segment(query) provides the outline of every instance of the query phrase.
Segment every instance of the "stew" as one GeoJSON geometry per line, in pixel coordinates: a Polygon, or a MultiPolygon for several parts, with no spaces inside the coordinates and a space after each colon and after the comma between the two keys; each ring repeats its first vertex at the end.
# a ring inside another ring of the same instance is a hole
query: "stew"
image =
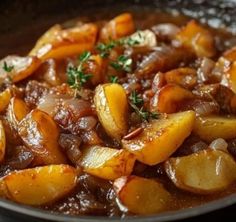
{"type": "Polygon", "coordinates": [[[210,28],[197,21],[182,16],[156,15],[147,14],[143,17],[124,12],[110,20],[103,20],[88,22],[78,20],[62,25],[56,24],[40,37],[31,51],[26,56],[9,55],[0,60],[0,196],[18,203],[38,207],[53,212],[72,215],[103,215],[108,216],[147,215],[195,206],[236,192],[236,56],[235,37],[224,30],[210,28]]]}

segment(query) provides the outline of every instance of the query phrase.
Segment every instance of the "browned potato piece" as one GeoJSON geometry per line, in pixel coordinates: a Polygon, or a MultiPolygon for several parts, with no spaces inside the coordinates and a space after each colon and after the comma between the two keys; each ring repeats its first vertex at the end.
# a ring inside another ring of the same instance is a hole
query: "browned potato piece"
{"type": "Polygon", "coordinates": [[[212,57],[214,56],[216,52],[215,48],[214,37],[208,30],[196,22],[197,21],[191,20],[193,21],[188,22],[188,24],[180,30],[180,31],[176,36],[177,40],[178,40],[185,46],[190,48],[195,52],[198,57],[212,57]]]}
{"type": "Polygon", "coordinates": [[[228,50],[223,53],[223,57],[229,61],[234,62],[232,61],[236,61],[236,46],[228,50]]]}
{"type": "Polygon", "coordinates": [[[0,112],[6,111],[5,110],[7,107],[10,101],[11,97],[11,93],[10,89],[7,88],[7,89],[0,93],[0,112]]]}
{"type": "Polygon", "coordinates": [[[195,122],[193,132],[197,135],[202,139],[206,141],[210,142],[218,138],[229,139],[235,138],[236,136],[236,118],[234,117],[230,117],[224,116],[226,117],[218,116],[208,116],[204,117],[198,117],[195,122]]]}
{"type": "Polygon", "coordinates": [[[13,97],[10,101],[10,103],[7,110],[7,119],[10,125],[15,130],[17,130],[18,129],[18,125],[19,123],[30,111],[25,102],[22,100],[16,97],[13,97]]]}
{"type": "Polygon", "coordinates": [[[148,215],[158,213],[165,210],[168,210],[171,199],[170,193],[165,189],[161,183],[151,179],[148,179],[136,176],[130,176],[128,177],[122,177],[118,179],[114,182],[114,188],[120,201],[130,212],[143,215],[148,215]]]}
{"type": "Polygon", "coordinates": [[[178,105],[179,107],[183,101],[189,100],[194,98],[194,96],[191,91],[190,91],[179,86],[174,84],[167,84],[158,91],[156,93],[153,97],[151,101],[150,107],[152,111],[155,111],[165,113],[173,113],[177,111],[178,111],[178,105]]]}
{"type": "Polygon", "coordinates": [[[135,159],[134,155],[125,150],[121,149],[120,150],[106,147],[96,146],[86,148],[83,152],[83,154],[81,160],[81,165],[86,173],[88,173],[101,178],[109,180],[113,180],[118,178],[122,176],[130,175],[133,169],[135,159]]]}
{"type": "Polygon", "coordinates": [[[19,124],[18,132],[27,147],[33,151],[35,157],[34,162],[35,165],[39,165],[58,164],[66,162],[65,158],[59,147],[58,141],[59,135],[59,130],[56,124],[50,115],[42,111],[35,109],[30,112],[19,124]]]}
{"type": "Polygon", "coordinates": [[[129,151],[134,154],[139,161],[149,165],[154,165],[167,160],[169,156],[177,150],[177,149],[190,134],[193,128],[194,123],[195,119],[195,113],[192,111],[187,111],[169,115],[165,118],[156,120],[152,120],[151,122],[147,124],[142,133],[132,139],[128,140],[123,139],[122,142],[123,147],[129,151]]]}
{"type": "Polygon", "coordinates": [[[126,93],[124,89],[121,85],[113,83],[110,83],[106,84],[100,85],[96,87],[95,92],[94,101],[98,117],[102,125],[107,133],[112,137],[119,140],[122,136],[126,135],[128,126],[127,127],[127,123],[128,103],[126,93]]]}
{"type": "Polygon", "coordinates": [[[4,127],[1,120],[0,121],[0,161],[1,163],[4,159],[5,154],[6,142],[5,132],[4,127]]]}
{"type": "Polygon", "coordinates": [[[0,67],[4,67],[4,63],[9,67],[11,67],[11,69],[7,71],[3,68],[0,69],[0,84],[8,79],[9,79],[15,83],[16,82],[18,82],[26,78],[32,74],[33,74],[36,69],[38,68],[41,63],[41,62],[37,57],[33,56],[22,57],[13,55],[12,56],[8,56],[4,58],[0,61],[0,67]]]}
{"type": "Polygon", "coordinates": [[[96,86],[97,84],[101,83],[104,79],[103,73],[104,69],[104,65],[102,57],[99,55],[91,55],[90,59],[89,60],[86,65],[86,72],[92,74],[91,80],[92,84],[96,86]]]}
{"type": "Polygon", "coordinates": [[[165,167],[167,174],[172,181],[178,188],[189,191],[194,193],[205,194],[210,194],[210,193],[223,190],[236,180],[236,163],[230,154],[219,150],[215,150],[207,149],[191,155],[182,157],[171,158],[165,162],[165,167]]]}
{"type": "Polygon", "coordinates": [[[196,70],[192,68],[185,67],[183,68],[178,68],[165,73],[164,75],[167,83],[173,83],[181,86],[182,87],[189,89],[193,89],[193,88],[197,83],[197,75],[196,70]]]}
{"type": "Polygon", "coordinates": [[[124,13],[116,17],[110,21],[101,29],[100,33],[100,37],[101,41],[108,41],[111,39],[118,39],[127,36],[131,34],[135,31],[135,27],[133,19],[131,14],[129,13],[124,13]]]}
{"type": "Polygon", "coordinates": [[[51,165],[49,166],[39,167],[30,169],[26,169],[18,171],[13,172],[6,176],[0,179],[0,195],[16,202],[24,204],[33,205],[39,206],[48,203],[53,202],[63,197],[71,191],[75,187],[76,183],[77,174],[76,170],[72,167],[68,165],[51,165]]]}
{"type": "Polygon", "coordinates": [[[81,26],[67,29],[62,29],[60,25],[55,25],[44,34],[37,42],[35,46],[29,54],[29,55],[33,55],[39,57],[43,61],[48,60],[46,59],[53,58],[58,59],[79,54],[87,50],[91,50],[96,42],[97,32],[97,26],[93,24],[86,24],[81,26]]]}

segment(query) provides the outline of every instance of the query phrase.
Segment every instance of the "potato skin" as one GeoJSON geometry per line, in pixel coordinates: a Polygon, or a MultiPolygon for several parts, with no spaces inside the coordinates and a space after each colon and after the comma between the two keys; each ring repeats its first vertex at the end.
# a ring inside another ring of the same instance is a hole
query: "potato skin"
{"type": "Polygon", "coordinates": [[[188,90],[178,85],[174,84],[168,84],[164,86],[163,86],[160,90],[156,92],[151,101],[150,107],[152,111],[166,113],[174,113],[178,111],[178,107],[182,102],[193,99],[195,97],[194,96],[191,91],[188,90]]]}
{"type": "Polygon", "coordinates": [[[116,139],[119,140],[125,135],[126,135],[128,128],[127,123],[128,105],[128,101],[125,90],[124,89],[121,85],[114,83],[106,83],[108,84],[98,85],[95,90],[94,102],[98,117],[107,134],[116,139]]]}
{"type": "Polygon", "coordinates": [[[59,134],[59,130],[56,124],[52,118],[46,113],[37,109],[30,112],[19,124],[18,132],[22,139],[25,145],[33,152],[35,157],[34,161],[34,165],[43,165],[56,164],[60,164],[67,163],[63,153],[61,151],[58,142],[59,134]]]}
{"type": "Polygon", "coordinates": [[[45,33],[41,37],[37,42],[35,46],[28,55],[36,56],[42,60],[40,61],[44,61],[50,58],[59,59],[64,58],[78,54],[82,53],[84,51],[92,49],[96,41],[98,29],[96,25],[88,23],[79,27],[77,27],[66,29],[62,29],[60,25],[56,25],[52,27],[45,33]]]}
{"type": "Polygon", "coordinates": [[[130,175],[133,169],[134,163],[135,163],[135,159],[134,155],[125,150],[121,149],[119,150],[111,148],[98,146],[94,146],[90,147],[87,147],[83,152],[80,165],[82,166],[85,172],[98,177],[109,180],[113,180],[118,178],[122,176],[130,175]]]}
{"type": "Polygon", "coordinates": [[[190,134],[192,130],[194,124],[195,118],[195,113],[192,111],[186,111],[188,112],[183,112],[169,115],[165,120],[165,118],[151,121],[138,136],[132,139],[128,140],[122,139],[122,146],[130,152],[133,153],[138,160],[148,165],[154,165],[164,161],[173,153],[176,151],[176,150],[190,134]]]}
{"type": "Polygon", "coordinates": [[[2,122],[0,119],[0,161],[1,163],[4,159],[6,148],[6,139],[4,127],[2,122]]]}
{"type": "Polygon", "coordinates": [[[68,165],[50,165],[52,166],[47,166],[21,170],[13,172],[6,176],[0,179],[0,195],[9,199],[15,201],[19,203],[31,205],[38,206],[53,202],[64,196],[74,188],[76,184],[77,173],[75,169],[68,165]]]}
{"type": "Polygon", "coordinates": [[[208,149],[183,157],[171,158],[165,162],[165,167],[167,175],[178,188],[195,193],[200,194],[209,194],[213,193],[217,191],[221,191],[228,187],[230,184],[236,180],[236,163],[230,154],[223,151],[218,150],[214,150],[208,149]]]}
{"type": "Polygon", "coordinates": [[[100,40],[106,42],[111,40],[109,39],[118,39],[127,36],[131,34],[135,31],[135,27],[133,19],[131,14],[127,13],[124,13],[116,17],[109,22],[101,29],[100,34],[100,40]]]}
{"type": "Polygon", "coordinates": [[[3,69],[0,69],[0,82],[2,82],[6,81],[6,79],[10,77],[10,78],[14,84],[15,83],[18,82],[28,77],[34,73],[37,70],[41,63],[41,60],[35,56],[28,56],[24,57],[12,55],[13,56],[8,56],[4,58],[0,61],[0,67],[3,67],[4,62],[9,66],[13,66],[13,70],[12,68],[11,72],[7,72],[3,69]]]}
{"type": "Polygon", "coordinates": [[[176,38],[178,40],[186,47],[188,47],[192,49],[198,57],[213,57],[216,53],[215,47],[214,36],[210,33],[208,29],[205,28],[199,24],[194,20],[189,21],[186,26],[181,29],[179,33],[177,33],[176,38]]]}
{"type": "Polygon", "coordinates": [[[211,116],[210,116],[206,116],[208,117],[198,117],[195,122],[193,132],[197,135],[202,139],[208,142],[210,142],[218,138],[228,139],[232,139],[235,138],[236,134],[236,118],[234,117],[211,116]]]}
{"type": "Polygon", "coordinates": [[[4,91],[0,93],[0,112],[6,111],[5,110],[9,104],[11,97],[11,93],[10,89],[8,89],[4,90],[4,91]]]}
{"type": "Polygon", "coordinates": [[[122,177],[118,179],[114,182],[114,188],[121,203],[131,212],[142,215],[148,215],[158,213],[165,210],[168,210],[168,205],[171,200],[171,196],[168,191],[164,188],[162,184],[154,180],[140,177],[136,176],[129,176],[127,177],[122,177]]]}

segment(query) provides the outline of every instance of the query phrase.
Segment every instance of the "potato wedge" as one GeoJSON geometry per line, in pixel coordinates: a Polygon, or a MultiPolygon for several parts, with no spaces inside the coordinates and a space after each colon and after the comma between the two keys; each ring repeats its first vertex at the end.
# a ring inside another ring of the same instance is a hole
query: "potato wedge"
{"type": "Polygon", "coordinates": [[[209,116],[205,117],[197,117],[194,126],[193,132],[197,135],[202,139],[208,142],[212,142],[214,140],[218,138],[229,139],[235,138],[236,136],[236,117],[232,117],[212,116],[209,116]]]}
{"type": "Polygon", "coordinates": [[[86,68],[86,72],[92,74],[91,81],[94,86],[98,85],[99,83],[103,82],[104,78],[103,73],[104,75],[104,63],[102,57],[99,55],[91,55],[90,59],[87,63],[86,68]]]}
{"type": "Polygon", "coordinates": [[[40,66],[41,62],[37,57],[33,56],[22,57],[13,55],[12,56],[8,56],[4,58],[0,61],[0,67],[4,67],[4,63],[9,67],[11,67],[11,69],[7,71],[5,69],[1,68],[0,71],[0,81],[1,83],[9,79],[13,82],[18,82],[26,78],[32,74],[33,74],[36,69],[40,66]]]}
{"type": "Polygon", "coordinates": [[[7,89],[0,93],[0,112],[6,111],[5,110],[9,104],[10,102],[11,96],[11,92],[9,88],[7,88],[7,89]]]}
{"type": "Polygon", "coordinates": [[[236,180],[236,163],[233,158],[230,154],[219,150],[215,150],[207,149],[193,154],[188,156],[173,158],[171,158],[165,162],[165,167],[167,175],[178,188],[189,191],[194,193],[205,194],[210,194],[210,193],[223,190],[236,180]]]}
{"type": "Polygon", "coordinates": [[[193,128],[194,123],[195,119],[195,113],[192,111],[187,111],[169,115],[165,118],[156,120],[152,120],[144,129],[139,135],[132,139],[128,140],[123,139],[122,142],[123,147],[135,155],[138,160],[148,165],[154,165],[164,161],[173,153],[177,150],[177,149],[190,134],[193,128]]]}
{"type": "Polygon", "coordinates": [[[213,57],[216,53],[214,40],[214,36],[205,28],[196,22],[197,21],[191,20],[193,21],[188,22],[186,26],[182,28],[178,34],[176,35],[176,39],[180,41],[183,45],[190,48],[195,52],[198,57],[213,57]]]}
{"type": "Polygon", "coordinates": [[[4,127],[2,122],[0,119],[0,161],[1,163],[4,159],[6,146],[6,139],[4,127]]]}
{"type": "Polygon", "coordinates": [[[135,159],[134,155],[125,150],[121,149],[121,150],[105,147],[103,147],[96,145],[98,146],[94,146],[86,148],[83,152],[80,165],[82,166],[84,171],[89,174],[105,179],[109,180],[113,180],[118,178],[122,176],[130,175],[133,169],[134,163],[135,163],[135,159]]]}
{"type": "Polygon", "coordinates": [[[130,212],[143,215],[148,215],[158,213],[165,210],[168,210],[171,199],[170,193],[164,188],[162,184],[154,180],[140,177],[136,176],[131,176],[127,177],[122,177],[114,181],[114,188],[120,201],[130,212]]]}
{"type": "Polygon", "coordinates": [[[165,78],[167,83],[176,84],[182,87],[189,89],[193,89],[193,88],[197,83],[197,73],[195,69],[187,67],[182,67],[184,68],[180,68],[174,69],[170,71],[165,73],[165,78]]]}
{"type": "Polygon", "coordinates": [[[9,125],[15,130],[19,129],[18,128],[18,125],[19,123],[30,111],[25,102],[22,100],[16,97],[13,97],[10,101],[10,103],[7,109],[7,114],[6,114],[9,125]]]}
{"type": "Polygon", "coordinates": [[[34,161],[34,165],[39,165],[58,164],[65,163],[66,161],[64,156],[60,149],[58,142],[59,134],[59,130],[56,124],[52,118],[46,113],[37,109],[30,112],[19,124],[18,132],[22,139],[25,145],[33,152],[35,157],[34,161]]]}
{"type": "Polygon", "coordinates": [[[15,201],[19,203],[38,206],[43,205],[47,203],[53,202],[63,197],[71,191],[72,191],[76,184],[77,174],[76,169],[68,165],[50,165],[52,166],[47,166],[21,170],[13,172],[6,176],[0,179],[0,195],[9,199],[15,201]]]}
{"type": "Polygon", "coordinates": [[[133,19],[131,14],[129,13],[125,13],[121,14],[110,21],[101,29],[100,34],[100,40],[106,42],[106,41],[110,41],[110,39],[118,39],[127,36],[131,34],[135,31],[135,27],[133,19]]]}
{"type": "Polygon", "coordinates": [[[58,59],[79,54],[87,50],[91,50],[96,42],[97,32],[97,26],[93,24],[84,24],[83,26],[66,29],[62,29],[61,26],[57,25],[54,26],[45,33],[38,41],[35,46],[29,54],[29,55],[33,55],[38,57],[43,61],[48,60],[46,59],[53,58],[58,59]]]}
{"type": "Polygon", "coordinates": [[[98,117],[107,134],[114,138],[119,140],[123,136],[127,133],[127,118],[126,118],[128,111],[128,102],[125,90],[124,89],[121,85],[113,83],[108,83],[110,84],[105,84],[97,86],[95,90],[95,92],[94,101],[98,117]]]}
{"type": "Polygon", "coordinates": [[[158,91],[156,93],[153,97],[150,104],[151,111],[166,113],[173,113],[178,111],[179,104],[180,106],[182,102],[195,98],[194,97],[194,96],[191,91],[190,91],[179,86],[174,84],[167,84],[158,91]]]}

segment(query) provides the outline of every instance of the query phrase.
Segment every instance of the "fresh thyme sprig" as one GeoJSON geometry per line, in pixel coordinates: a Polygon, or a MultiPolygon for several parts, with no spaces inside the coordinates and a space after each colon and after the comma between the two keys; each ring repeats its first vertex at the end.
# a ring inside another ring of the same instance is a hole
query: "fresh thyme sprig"
{"type": "Polygon", "coordinates": [[[122,71],[131,72],[132,60],[132,59],[124,55],[120,55],[116,61],[112,61],[110,64],[113,68],[119,71],[122,71]]]}
{"type": "Polygon", "coordinates": [[[86,71],[84,67],[84,64],[90,59],[91,55],[91,53],[87,51],[86,51],[80,55],[79,59],[79,63],[77,67],[73,66],[69,66],[67,70],[68,82],[71,88],[75,90],[75,96],[76,96],[78,91],[80,91],[82,87],[92,76],[92,74],[90,74],[86,73],[86,71]]]}
{"type": "Polygon", "coordinates": [[[109,81],[112,83],[118,83],[118,77],[113,75],[112,75],[110,76],[109,77],[109,81]]]}
{"type": "Polygon", "coordinates": [[[130,102],[135,105],[137,106],[138,105],[143,105],[143,100],[139,94],[138,95],[135,89],[134,91],[132,91],[129,97],[130,102]]]}
{"type": "Polygon", "coordinates": [[[2,68],[4,71],[9,73],[10,72],[14,69],[14,66],[12,65],[8,65],[5,60],[3,63],[3,67],[2,68]]]}
{"type": "Polygon", "coordinates": [[[132,91],[129,97],[130,102],[130,105],[136,113],[140,118],[146,121],[149,121],[151,119],[158,119],[159,115],[159,114],[155,112],[151,112],[147,110],[144,109],[143,104],[144,102],[140,95],[138,95],[136,91],[132,91]],[[141,108],[138,107],[142,106],[141,107],[141,108]]]}
{"type": "Polygon", "coordinates": [[[131,37],[125,37],[127,38],[123,38],[116,40],[112,40],[112,39],[107,43],[98,43],[97,47],[95,48],[97,49],[99,53],[102,58],[107,58],[109,56],[112,49],[118,46],[123,46],[127,45],[131,47],[137,45],[141,43],[141,42],[136,39],[135,39],[131,37]]]}

